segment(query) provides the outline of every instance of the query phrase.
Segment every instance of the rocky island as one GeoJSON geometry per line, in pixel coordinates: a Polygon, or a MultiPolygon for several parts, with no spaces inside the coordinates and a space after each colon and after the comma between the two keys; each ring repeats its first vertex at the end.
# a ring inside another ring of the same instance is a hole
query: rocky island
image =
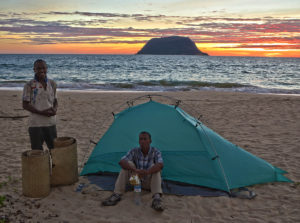
{"type": "Polygon", "coordinates": [[[208,56],[208,54],[202,52],[197,48],[195,44],[190,38],[186,37],[174,36],[169,36],[171,37],[153,38],[147,42],[144,46],[137,54],[143,54],[164,55],[195,55],[208,56]]]}

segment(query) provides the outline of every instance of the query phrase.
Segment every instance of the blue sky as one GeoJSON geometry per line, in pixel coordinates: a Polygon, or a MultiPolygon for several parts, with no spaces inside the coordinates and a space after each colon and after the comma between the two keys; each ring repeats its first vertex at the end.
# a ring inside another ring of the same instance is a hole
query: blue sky
{"type": "Polygon", "coordinates": [[[197,16],[201,13],[230,13],[254,15],[261,14],[277,14],[297,16],[299,17],[300,4],[299,0],[289,0],[285,1],[279,0],[264,0],[260,1],[252,0],[211,0],[207,1],[195,0],[133,0],[126,1],[118,0],[49,0],[9,0],[0,2],[1,7],[1,11],[26,12],[54,11],[58,10],[71,11],[78,10],[76,11],[103,12],[126,13],[143,13],[147,12],[153,14],[179,15],[192,16],[197,16]]]}

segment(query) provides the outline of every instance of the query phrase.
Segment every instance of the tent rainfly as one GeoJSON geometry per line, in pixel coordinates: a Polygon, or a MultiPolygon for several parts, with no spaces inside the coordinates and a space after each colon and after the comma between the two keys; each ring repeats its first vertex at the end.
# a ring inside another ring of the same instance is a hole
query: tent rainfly
{"type": "Polygon", "coordinates": [[[164,161],[164,168],[162,172],[163,179],[218,189],[230,192],[231,189],[257,184],[269,182],[293,182],[284,176],[285,171],[278,168],[235,145],[225,139],[207,127],[198,120],[189,115],[177,106],[162,104],[151,100],[148,102],[130,107],[115,115],[113,123],[96,145],[82,171],[80,175],[85,175],[100,172],[105,172],[118,173],[120,170],[118,163],[121,157],[125,154],[132,148],[138,146],[138,134],[142,131],[148,131],[152,136],[152,145],[161,151],[164,161]]]}

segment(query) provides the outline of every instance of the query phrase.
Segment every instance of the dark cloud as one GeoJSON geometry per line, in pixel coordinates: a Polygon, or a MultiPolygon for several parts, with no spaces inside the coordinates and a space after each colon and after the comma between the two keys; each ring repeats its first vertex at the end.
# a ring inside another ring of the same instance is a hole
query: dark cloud
{"type": "Polygon", "coordinates": [[[238,44],[236,43],[247,44],[260,44],[271,43],[275,43],[279,44],[280,43],[284,43],[281,45],[288,44],[299,45],[300,43],[300,37],[254,37],[250,35],[246,35],[242,38],[240,37],[228,36],[224,35],[222,36],[218,36],[212,37],[209,39],[194,38],[193,40],[198,43],[231,43],[238,44]]]}
{"type": "Polygon", "coordinates": [[[77,15],[91,17],[95,17],[114,18],[128,18],[133,19],[139,21],[153,21],[157,19],[162,19],[167,17],[169,16],[161,15],[153,15],[135,14],[128,14],[110,13],[100,13],[82,12],[77,11],[73,12],[59,12],[51,11],[43,14],[52,15],[77,15]]]}
{"type": "Polygon", "coordinates": [[[285,32],[292,33],[297,32],[295,33],[300,33],[300,21],[299,19],[298,23],[292,22],[284,21],[280,23],[276,23],[256,24],[235,24],[231,26],[233,27],[227,27],[230,29],[236,29],[240,31],[241,32],[254,32],[273,33],[278,33],[285,32]]]}
{"type": "Polygon", "coordinates": [[[258,48],[262,48],[270,50],[274,49],[300,49],[300,44],[282,45],[284,44],[262,44],[264,45],[256,44],[242,44],[237,46],[223,47],[219,47],[224,49],[229,48],[258,48]]]}
{"type": "Polygon", "coordinates": [[[80,36],[105,36],[126,37],[143,37],[147,36],[147,35],[140,33],[133,33],[126,29],[120,29],[98,28],[84,28],[80,27],[62,26],[54,26],[48,25],[50,26],[28,26],[6,27],[0,27],[0,31],[3,31],[11,33],[15,33],[46,34],[55,34],[55,36],[67,37],[80,36]]]}
{"type": "MultiPolygon", "coordinates": [[[[93,44],[101,44],[99,43],[106,44],[120,44],[124,43],[129,44],[146,43],[144,41],[140,41],[136,40],[132,41],[116,40],[112,40],[93,38],[60,38],[55,37],[51,38],[31,38],[30,41],[31,41],[30,44],[38,45],[53,44],[59,44],[57,43],[64,44],[62,43],[71,44],[76,44],[76,43],[80,44],[84,43],[93,44]]],[[[24,41],[27,41],[25,38],[24,41]]]]}
{"type": "Polygon", "coordinates": [[[209,22],[221,24],[223,22],[259,22],[263,20],[260,18],[236,18],[220,17],[202,16],[198,16],[196,17],[179,17],[180,21],[176,22],[179,24],[184,25],[189,25],[191,26],[196,25],[200,25],[201,23],[205,23],[209,22]],[[198,23],[200,24],[197,24],[198,23]]]}
{"type": "Polygon", "coordinates": [[[163,15],[151,16],[147,15],[143,15],[135,16],[134,15],[131,17],[137,21],[152,21],[164,19],[170,18],[168,17],[163,15]]]}
{"type": "MultiPolygon", "coordinates": [[[[13,19],[4,19],[0,20],[0,25],[1,25],[5,26],[6,25],[12,27],[16,27],[21,25],[21,26],[25,25],[38,26],[59,26],[63,23],[62,22],[56,21],[39,21],[31,19],[24,19],[17,18],[13,19]]],[[[1,26],[0,27],[1,29],[1,26]]]]}
{"type": "Polygon", "coordinates": [[[300,20],[294,20],[282,20],[268,21],[265,23],[260,24],[248,23],[222,23],[218,22],[204,23],[194,24],[188,23],[190,24],[179,23],[177,24],[183,25],[187,27],[198,27],[201,29],[205,30],[212,29],[223,30],[223,32],[240,32],[243,36],[245,32],[260,33],[279,33],[283,32],[296,33],[300,33],[300,20]]]}
{"type": "Polygon", "coordinates": [[[127,18],[132,16],[128,14],[110,13],[101,13],[83,12],[76,11],[74,12],[60,12],[52,11],[50,12],[44,13],[42,14],[55,15],[78,15],[92,17],[107,17],[111,18],[116,17],[127,18]]]}

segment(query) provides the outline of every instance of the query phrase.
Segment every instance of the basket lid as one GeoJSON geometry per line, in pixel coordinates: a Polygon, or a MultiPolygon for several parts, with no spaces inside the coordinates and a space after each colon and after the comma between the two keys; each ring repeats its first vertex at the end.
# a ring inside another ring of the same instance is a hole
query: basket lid
{"type": "Polygon", "coordinates": [[[54,140],[54,148],[61,147],[63,147],[71,145],[75,142],[75,139],[71,137],[59,137],[55,139],[54,140]]]}
{"type": "Polygon", "coordinates": [[[35,157],[42,156],[47,153],[47,151],[39,150],[28,150],[30,151],[26,151],[22,154],[25,156],[30,157],[35,157]]]}

